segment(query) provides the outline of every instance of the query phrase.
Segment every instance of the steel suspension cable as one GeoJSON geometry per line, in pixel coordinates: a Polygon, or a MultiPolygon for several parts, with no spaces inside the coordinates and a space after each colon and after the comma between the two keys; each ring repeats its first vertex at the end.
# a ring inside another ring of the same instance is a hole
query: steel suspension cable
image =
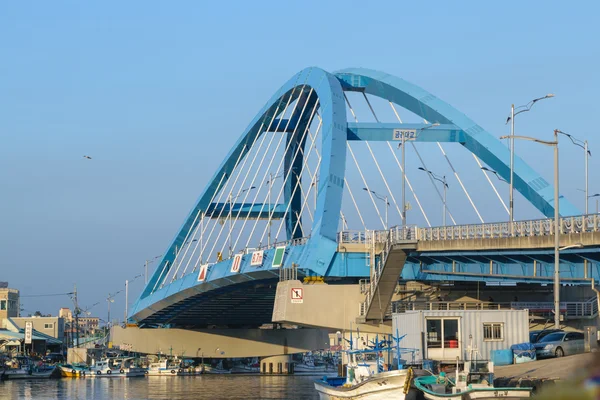
{"type": "MultiPolygon", "coordinates": [[[[301,138],[300,143],[304,142],[308,131],[310,130],[310,126],[315,113],[321,102],[316,101],[313,107],[312,111],[301,138]]],[[[292,173],[291,167],[284,176],[282,187],[279,191],[274,204],[278,204],[279,200],[292,173]]],[[[294,196],[296,187],[301,181],[302,174],[306,160],[305,160],[302,167],[294,189],[291,194],[288,204],[284,213],[284,218],[287,214],[288,209],[291,205],[291,200],[294,196]]],[[[291,161],[289,165],[293,165],[300,151],[301,147],[299,145],[296,149],[291,161]]],[[[261,244],[268,229],[268,225],[266,225],[259,242],[261,244]]],[[[281,227],[285,222],[285,219],[283,219],[277,231],[276,239],[280,231],[281,227]]],[[[271,221],[275,210],[273,208],[269,214],[269,222],[271,221]]],[[[284,160],[282,159],[277,170],[279,170],[284,160]]],[[[253,235],[256,223],[253,229],[252,233],[253,235]]],[[[312,149],[312,143],[311,145],[311,151],[312,149]]],[[[310,156],[310,150],[308,156],[310,156]]]]}
{"type": "MultiPolygon", "coordinates": [[[[411,191],[415,197],[415,199],[425,218],[427,222],[429,227],[432,227],[417,197],[415,192],[409,182],[407,175],[405,174],[407,178],[407,183],[411,189],[411,191]]],[[[411,145],[421,164],[424,169],[428,171],[428,169],[420,153],[414,143],[411,140],[411,145]]],[[[436,184],[431,174],[427,174],[435,190],[439,197],[442,202],[444,201],[443,197],[436,184]]],[[[398,121],[402,123],[402,121],[394,106],[392,102],[389,103],[397,117],[398,121]]],[[[456,222],[453,217],[447,205],[446,209],[454,225],[456,225],[456,222]]],[[[397,163],[401,169],[402,169],[398,160],[392,148],[388,143],[389,150],[393,153],[397,163]]]]}
{"type": "MultiPolygon", "coordinates": [[[[293,97],[293,93],[294,93],[297,87],[295,86],[293,90],[291,95],[287,99],[286,105],[281,115],[283,116],[285,115],[293,97]]],[[[214,242],[213,246],[211,249],[210,253],[212,253],[216,247],[219,239],[225,226],[225,222],[219,231],[217,238],[214,242]]],[[[255,173],[253,179],[253,183],[260,171],[263,163],[265,159],[264,154],[255,173]]],[[[269,143],[265,151],[265,154],[268,153],[273,140],[275,137],[275,133],[272,134],[273,138],[269,143]]],[[[279,131],[280,126],[283,118],[280,118],[277,123],[275,130],[275,132],[279,131]]],[[[275,151],[276,153],[278,149],[282,142],[281,138],[285,136],[281,134],[281,137],[276,147],[275,151]]],[[[224,245],[221,249],[221,255],[229,237],[229,235],[225,238],[224,245]]],[[[229,208],[229,218],[226,218],[226,220],[231,218],[232,215],[231,210],[232,205],[230,203],[229,208]]],[[[244,199],[246,199],[249,193],[245,194],[244,199]]],[[[273,114],[273,120],[276,116],[276,114],[273,114]]],[[[227,256],[231,257],[231,253],[227,256]]],[[[228,194],[231,196],[231,193],[228,194]]],[[[230,250],[233,251],[233,249],[230,250]]]]}
{"type": "MultiPolygon", "coordinates": [[[[296,124],[293,129],[292,136],[295,134],[308,104],[307,100],[303,105],[296,124]]],[[[265,175],[262,178],[259,187],[262,187],[265,183],[273,162],[275,157],[272,157],[266,169],[265,175]]],[[[240,229],[240,233],[234,243],[233,247],[236,248],[244,230],[249,217],[247,215],[240,229]]],[[[290,115],[294,115],[301,98],[304,91],[304,87],[302,87],[301,91],[290,115]]],[[[260,216],[270,194],[267,192],[266,196],[262,203],[261,210],[255,221],[256,225],[260,219],[260,216]]],[[[284,132],[281,136],[281,141],[287,134],[291,118],[288,118],[284,132]]],[[[284,156],[281,161],[285,160],[285,155],[292,143],[291,139],[286,145],[283,152],[284,156]]],[[[258,190],[253,199],[250,209],[253,209],[259,194],[258,190]]],[[[241,212],[241,208],[236,217],[234,224],[236,223],[241,212]]],[[[311,88],[308,95],[308,99],[312,95],[313,89],[311,88]]],[[[279,172],[279,168],[276,169],[277,173],[279,172]]],[[[254,179],[252,184],[254,184],[254,179]]]]}
{"type": "Polygon", "coordinates": [[[483,166],[480,161],[478,157],[473,153],[471,153],[479,167],[479,168],[482,172],[486,178],[488,182],[494,191],[507,213],[510,214],[509,209],[500,195],[497,189],[490,178],[487,172],[483,168],[483,166]]]}

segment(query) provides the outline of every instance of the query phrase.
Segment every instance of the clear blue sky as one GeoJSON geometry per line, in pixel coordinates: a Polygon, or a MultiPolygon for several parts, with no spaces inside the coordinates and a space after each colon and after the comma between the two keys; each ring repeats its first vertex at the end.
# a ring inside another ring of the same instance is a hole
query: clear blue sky
{"type": "MultiPolygon", "coordinates": [[[[284,2],[109,1],[97,2],[17,2],[0,3],[0,280],[7,280],[24,295],[68,292],[77,282],[83,307],[102,302],[91,311],[105,317],[107,294],[123,288],[123,282],[142,272],[143,260],[163,252],[218,164],[256,112],[284,81],[306,66],[316,65],[330,71],[351,66],[369,67],[400,76],[436,94],[498,136],[507,132],[504,121],[512,103],[521,104],[552,91],[558,96],[518,120],[520,133],[549,138],[554,127],[588,138],[594,155],[591,160],[591,191],[599,191],[600,143],[594,118],[599,112],[600,29],[597,20],[600,10],[599,2],[509,1],[436,1],[345,2],[322,1],[284,2]],[[83,160],[84,153],[94,160],[83,160]]],[[[562,192],[583,209],[582,195],[575,189],[583,187],[579,148],[562,145],[562,192]]],[[[551,151],[520,143],[518,152],[547,179],[552,179],[551,151]]],[[[25,312],[57,313],[59,307],[71,305],[68,297],[22,298],[25,312]]],[[[123,313],[123,297],[119,294],[114,312],[123,313]]],[[[132,289],[131,298],[140,293],[139,279],[132,289]]],[[[538,215],[516,215],[524,219],[538,215]]]]}

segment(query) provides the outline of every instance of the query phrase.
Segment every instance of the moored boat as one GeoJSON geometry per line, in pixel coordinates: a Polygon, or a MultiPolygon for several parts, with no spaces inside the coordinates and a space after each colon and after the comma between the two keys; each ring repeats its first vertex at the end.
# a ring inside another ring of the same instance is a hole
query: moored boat
{"type": "Polygon", "coordinates": [[[146,370],[135,365],[135,359],[132,357],[128,357],[124,358],[103,358],[98,361],[94,361],[90,368],[90,372],[85,376],[97,378],[104,377],[111,378],[122,377],[126,378],[133,377],[142,377],[146,375],[146,370]]]}
{"type": "Polygon", "coordinates": [[[201,367],[202,373],[207,374],[231,374],[232,371],[230,369],[226,369],[223,367],[223,363],[221,359],[215,366],[206,364],[203,364],[201,367]]]}
{"type": "MultiPolygon", "coordinates": [[[[498,398],[509,399],[520,399],[529,398],[531,395],[532,388],[526,387],[493,387],[493,363],[488,362],[486,367],[481,370],[475,368],[476,363],[469,361],[465,361],[463,371],[457,372],[455,379],[450,379],[443,371],[439,375],[416,377],[414,380],[414,384],[417,389],[423,392],[425,399],[432,400],[457,399],[464,400],[487,399],[494,399],[498,398]]],[[[456,371],[459,371],[458,366],[456,371]]]]}
{"type": "Polygon", "coordinates": [[[83,377],[89,374],[90,370],[88,366],[84,364],[58,364],[57,366],[60,372],[62,377],[83,377]]]}
{"type": "Polygon", "coordinates": [[[55,372],[55,367],[45,365],[42,363],[37,364],[27,357],[16,357],[11,364],[14,368],[9,368],[4,371],[2,378],[11,380],[47,379],[51,378],[55,372]]]}
{"type": "Polygon", "coordinates": [[[150,363],[145,373],[149,376],[176,376],[183,371],[181,369],[178,364],[175,364],[166,359],[165,359],[152,363],[150,363]]]}

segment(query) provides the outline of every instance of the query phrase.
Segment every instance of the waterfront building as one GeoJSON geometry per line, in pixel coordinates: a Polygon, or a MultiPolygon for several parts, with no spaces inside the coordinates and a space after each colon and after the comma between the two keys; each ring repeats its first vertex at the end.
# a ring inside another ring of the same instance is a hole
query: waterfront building
{"type": "Polygon", "coordinates": [[[5,319],[10,318],[19,317],[20,310],[19,297],[19,292],[17,289],[13,289],[9,288],[7,282],[0,282],[0,328],[5,327],[5,319]]]}
{"type": "Polygon", "coordinates": [[[64,318],[58,317],[44,317],[32,316],[30,317],[21,317],[11,318],[11,321],[20,329],[24,329],[26,322],[31,321],[33,325],[33,330],[53,338],[57,339],[61,342],[64,342],[65,323],[64,318]]]}
{"type": "MultiPolygon", "coordinates": [[[[469,351],[476,351],[481,359],[490,359],[492,350],[510,349],[511,345],[529,342],[529,310],[515,310],[482,309],[478,310],[428,310],[393,313],[393,333],[401,336],[405,335],[401,346],[418,350],[414,355],[416,361],[427,359],[450,363],[456,362],[457,357],[461,360],[469,359],[469,351]]],[[[412,361],[413,353],[406,353],[401,356],[406,361],[412,361]]]]}
{"type": "Polygon", "coordinates": [[[64,322],[69,322],[73,319],[73,315],[71,310],[67,307],[60,308],[58,316],[64,319],[66,321],[64,322]]]}

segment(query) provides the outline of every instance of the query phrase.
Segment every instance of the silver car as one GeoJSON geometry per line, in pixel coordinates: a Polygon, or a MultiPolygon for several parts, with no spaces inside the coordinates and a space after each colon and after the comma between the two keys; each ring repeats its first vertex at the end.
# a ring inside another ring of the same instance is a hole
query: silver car
{"type": "Polygon", "coordinates": [[[561,357],[565,355],[570,355],[584,352],[584,334],[577,332],[555,332],[545,336],[538,342],[534,344],[536,351],[536,355],[538,358],[549,357],[561,357]]]}

